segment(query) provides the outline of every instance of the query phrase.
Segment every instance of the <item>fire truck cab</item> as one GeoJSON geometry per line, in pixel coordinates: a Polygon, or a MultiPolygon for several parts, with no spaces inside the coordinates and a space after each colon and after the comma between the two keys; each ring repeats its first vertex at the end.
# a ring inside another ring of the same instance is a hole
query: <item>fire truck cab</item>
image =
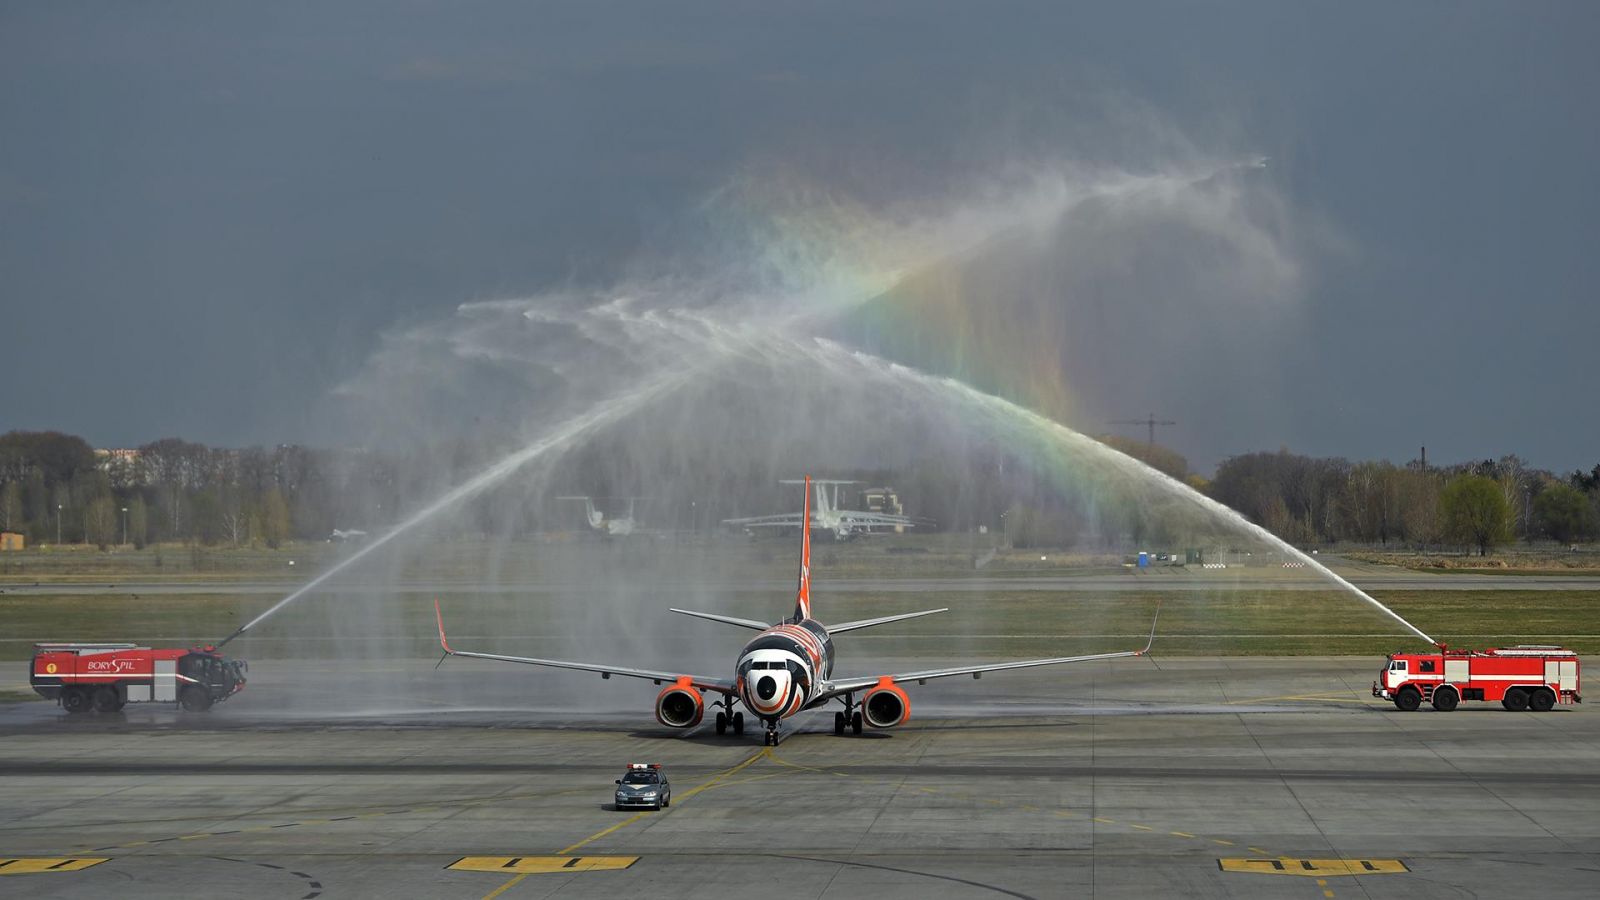
{"type": "Polygon", "coordinates": [[[118,711],[128,702],[175,702],[188,712],[204,711],[241,690],[245,683],[246,663],[225,658],[210,647],[187,649],[159,649],[121,643],[36,643],[29,680],[36,693],[56,701],[69,713],[118,711]]]}
{"type": "Polygon", "coordinates": [[[1390,700],[1402,711],[1414,711],[1425,701],[1441,712],[1453,711],[1463,700],[1500,701],[1507,710],[1547,712],[1559,703],[1576,703],[1582,700],[1579,690],[1579,661],[1576,652],[1552,645],[1520,645],[1508,648],[1493,648],[1482,651],[1456,650],[1442,647],[1435,653],[1391,653],[1372,688],[1372,695],[1390,700]]]}

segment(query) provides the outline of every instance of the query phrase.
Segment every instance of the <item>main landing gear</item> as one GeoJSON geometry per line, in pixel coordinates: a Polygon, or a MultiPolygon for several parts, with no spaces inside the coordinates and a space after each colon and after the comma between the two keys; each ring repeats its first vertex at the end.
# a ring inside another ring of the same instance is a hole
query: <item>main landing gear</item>
{"type": "Polygon", "coordinates": [[[853,695],[845,694],[843,700],[845,711],[836,711],[834,719],[834,734],[843,735],[847,726],[853,734],[859,736],[862,732],[862,715],[853,702],[853,695]]]}
{"type": "Polygon", "coordinates": [[[715,722],[715,730],[718,735],[725,735],[730,726],[735,735],[742,735],[744,731],[744,718],[742,712],[732,712],[733,698],[729,695],[725,695],[724,699],[714,704],[723,707],[716,713],[715,722]]]}

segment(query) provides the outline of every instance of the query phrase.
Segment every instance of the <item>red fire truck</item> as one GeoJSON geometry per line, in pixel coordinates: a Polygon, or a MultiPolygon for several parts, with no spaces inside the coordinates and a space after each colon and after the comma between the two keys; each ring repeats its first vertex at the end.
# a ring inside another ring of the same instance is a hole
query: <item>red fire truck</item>
{"type": "Polygon", "coordinates": [[[40,696],[58,701],[68,713],[115,712],[130,702],[175,702],[189,712],[203,711],[238,692],[244,687],[246,666],[242,661],[227,659],[208,646],[194,649],[155,649],[128,643],[36,643],[29,682],[40,696]]]}
{"type": "Polygon", "coordinates": [[[1442,646],[1436,653],[1392,653],[1372,688],[1372,695],[1391,700],[1402,711],[1414,711],[1426,700],[1438,711],[1453,711],[1462,700],[1500,701],[1507,710],[1549,711],[1558,703],[1580,703],[1578,655],[1573,651],[1550,645],[1520,645],[1513,647],[1478,651],[1450,649],[1442,646]]]}

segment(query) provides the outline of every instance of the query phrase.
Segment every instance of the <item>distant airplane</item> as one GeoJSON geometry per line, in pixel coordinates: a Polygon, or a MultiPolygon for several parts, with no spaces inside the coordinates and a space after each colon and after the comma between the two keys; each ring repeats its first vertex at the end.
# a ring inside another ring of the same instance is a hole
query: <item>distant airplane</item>
{"type": "MultiPolygon", "coordinates": [[[[438,601],[435,605],[439,640],[445,656],[458,656],[595,672],[607,678],[614,674],[668,684],[657,696],[654,715],[663,726],[684,729],[700,724],[706,707],[702,692],[721,694],[715,721],[716,733],[743,733],[745,715],[732,709],[742,702],[766,727],[766,745],[776,745],[780,721],[805,710],[821,707],[836,699],[845,709],[834,712],[834,734],[861,733],[863,723],[875,728],[890,728],[906,722],[911,706],[901,684],[962,675],[977,677],[988,672],[1145,655],[1153,644],[1155,624],[1145,649],[1078,656],[1045,658],[833,680],[834,654],[833,635],[947,611],[941,608],[842,623],[829,628],[812,617],[809,561],[810,529],[801,529],[801,555],[796,603],[793,615],[771,626],[762,621],[680,609],[671,611],[761,632],[744,646],[736,659],[734,677],[729,680],[626,667],[453,650],[448,643],[438,601]]],[[[809,518],[811,494],[808,478],[804,514],[809,518]]]]}
{"type": "Polygon", "coordinates": [[[590,528],[605,535],[618,537],[633,534],[637,525],[634,512],[635,498],[627,498],[627,515],[620,517],[609,517],[595,506],[591,497],[585,496],[561,496],[558,500],[580,501],[584,502],[586,517],[590,528]]]}
{"type": "Polygon", "coordinates": [[[357,541],[365,539],[368,535],[368,532],[361,530],[343,530],[335,528],[332,532],[328,542],[336,542],[357,541]]]}
{"type": "MultiPolygon", "coordinates": [[[[807,505],[809,509],[814,485],[816,508],[807,515],[811,528],[831,532],[837,540],[843,541],[859,535],[870,534],[874,528],[915,527],[917,523],[909,516],[842,509],[838,508],[838,490],[840,485],[859,484],[858,481],[844,480],[808,479],[804,482],[807,486],[807,505]]],[[[803,519],[795,513],[777,515],[724,519],[723,524],[747,528],[799,528],[803,519]]],[[[796,480],[781,480],[780,484],[802,484],[796,480]]]]}

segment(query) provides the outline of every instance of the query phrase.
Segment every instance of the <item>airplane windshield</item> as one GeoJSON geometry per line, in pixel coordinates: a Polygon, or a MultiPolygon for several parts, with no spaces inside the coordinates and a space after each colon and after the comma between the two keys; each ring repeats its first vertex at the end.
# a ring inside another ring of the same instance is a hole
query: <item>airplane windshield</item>
{"type": "Polygon", "coordinates": [[[658,784],[658,778],[656,774],[652,772],[630,772],[624,776],[622,780],[624,784],[658,784]]]}

